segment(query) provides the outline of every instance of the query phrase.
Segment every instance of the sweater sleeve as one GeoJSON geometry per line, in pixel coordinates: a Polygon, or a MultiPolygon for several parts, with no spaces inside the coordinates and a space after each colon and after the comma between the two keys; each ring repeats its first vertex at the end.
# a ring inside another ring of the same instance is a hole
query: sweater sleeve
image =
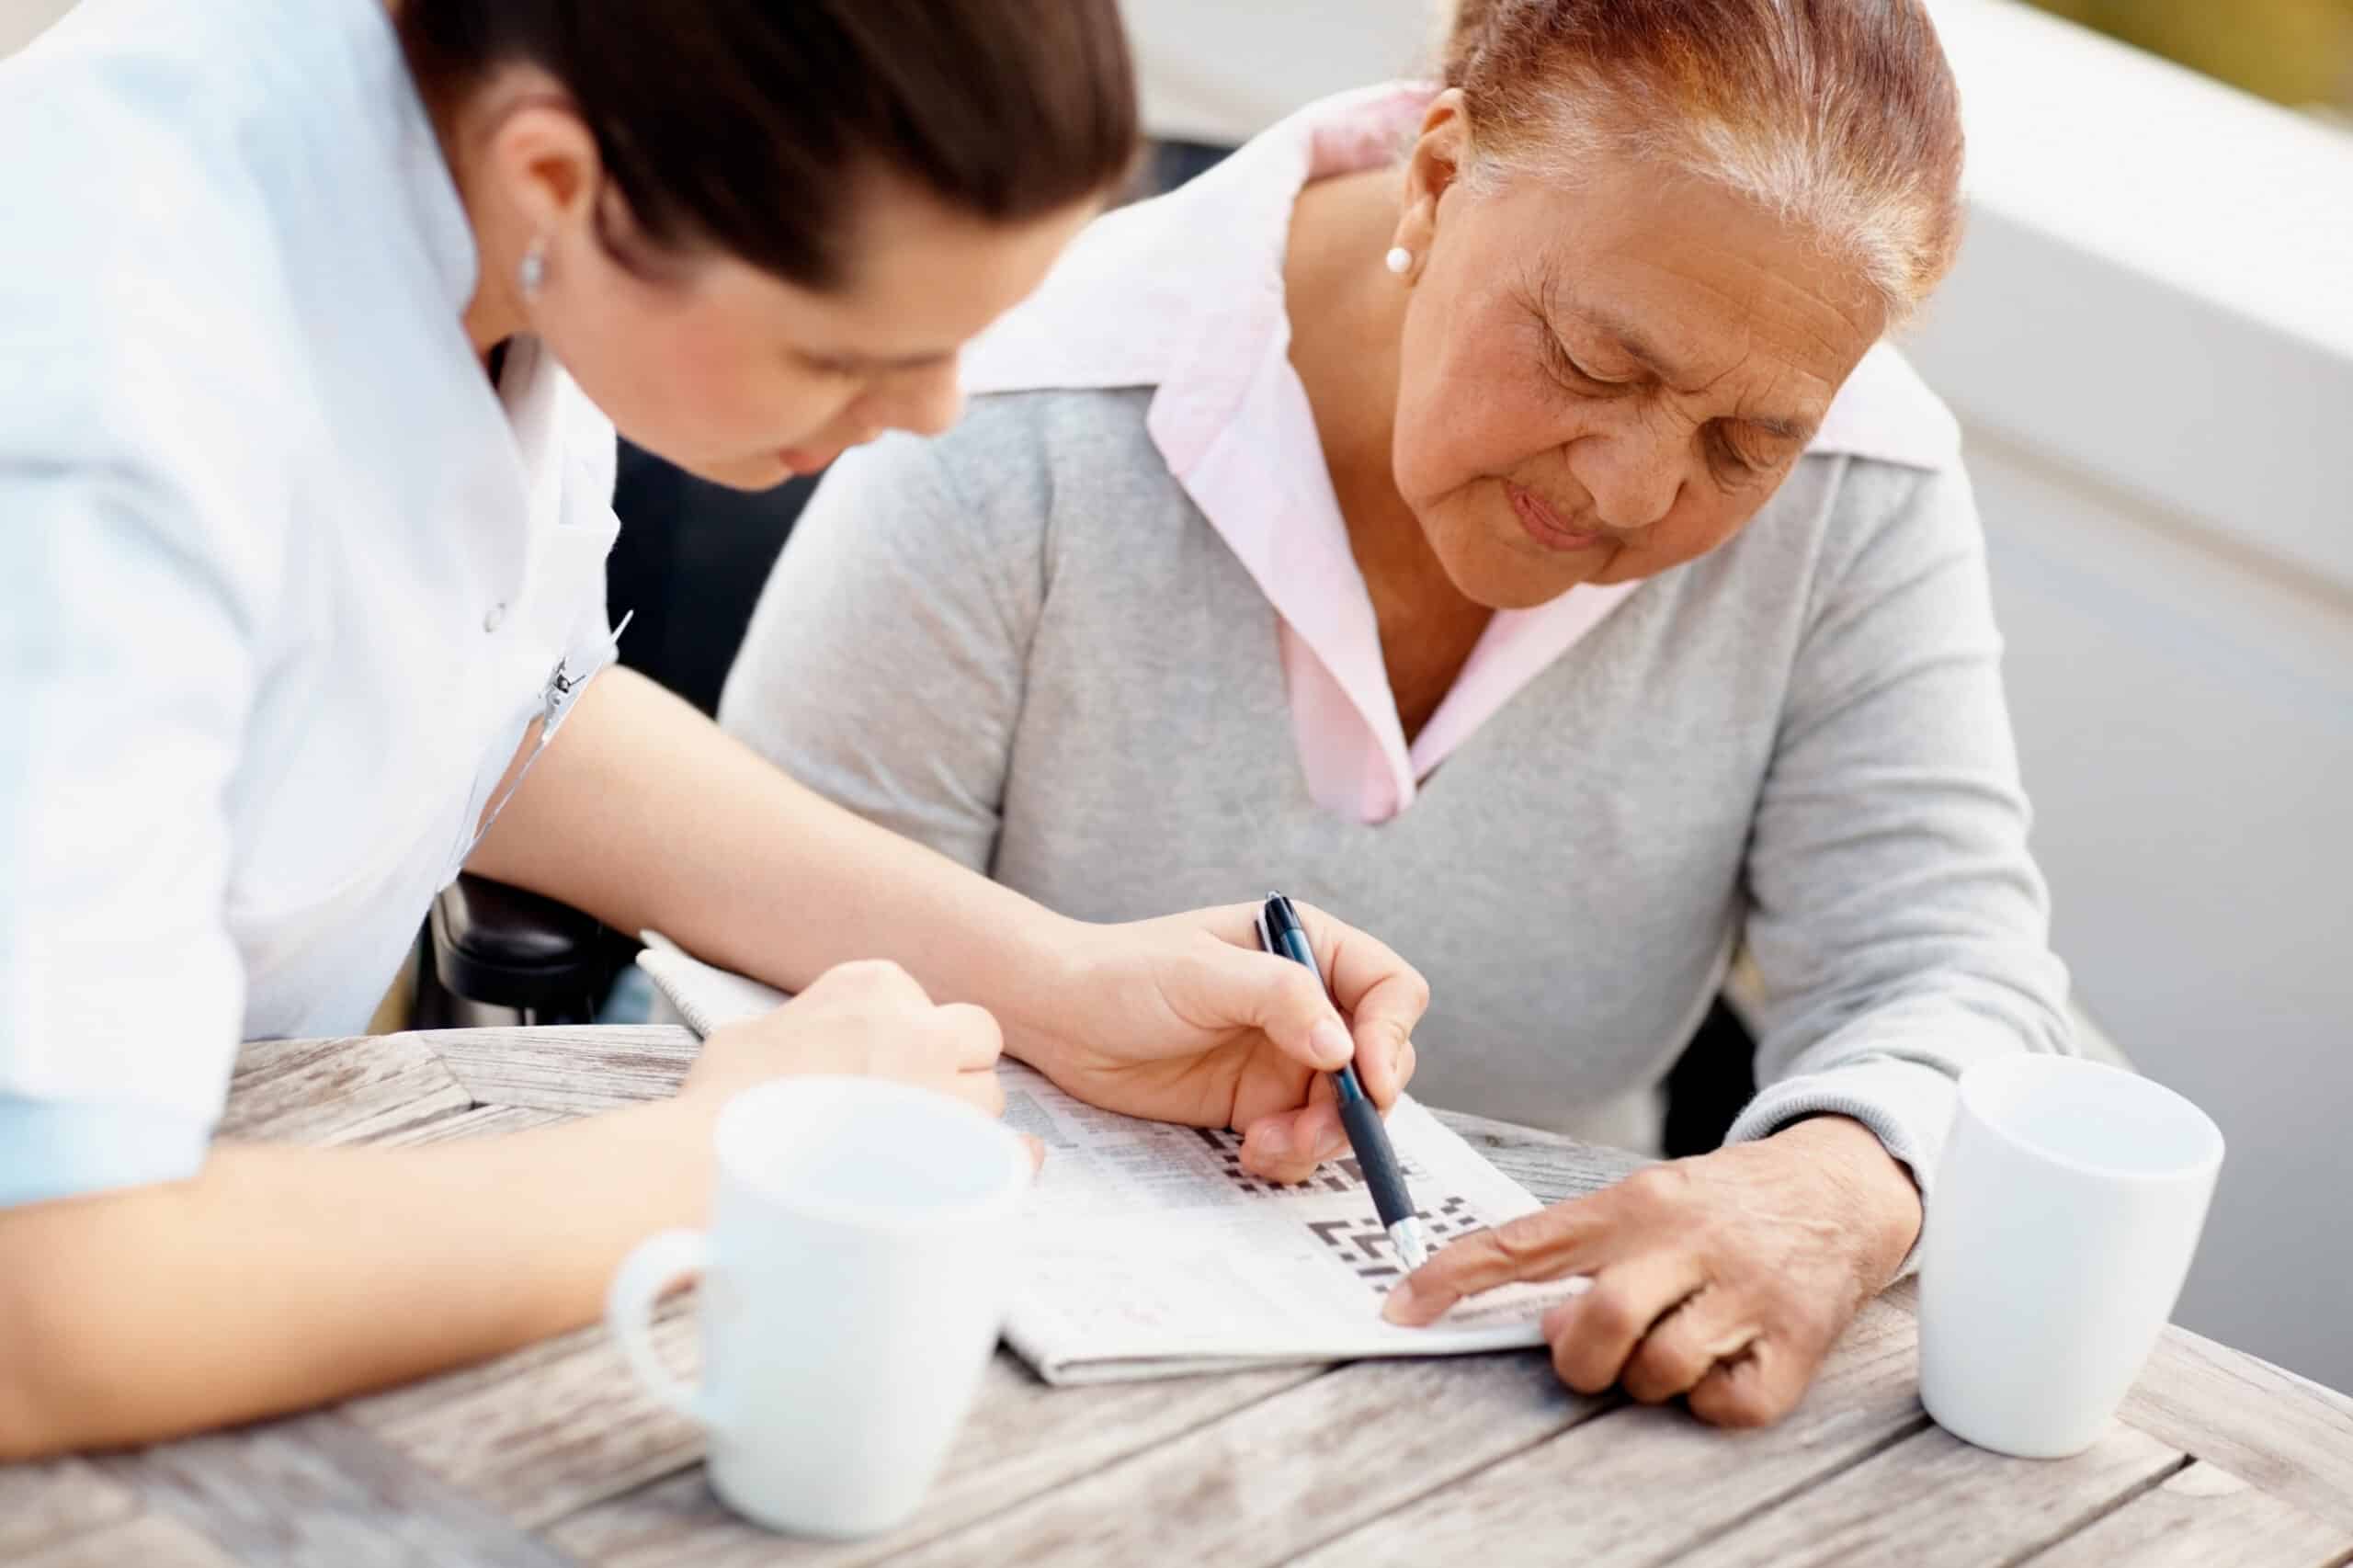
{"type": "Polygon", "coordinates": [[[1956,1078],[1972,1062],[2016,1051],[2071,1051],[2063,1009],[2067,975],[2049,947],[2047,890],[2028,851],[2029,819],[2003,693],[1981,530],[1966,476],[1956,467],[1931,472],[1856,462],[1841,494],[1861,525],[1845,537],[1835,528],[1756,811],[1745,870],[1750,906],[1746,936],[1767,993],[1758,1024],[1757,1096],[1735,1121],[1727,1142],[1759,1139],[1807,1115],[1838,1113],[1864,1122],[1915,1177],[1927,1203],[1956,1100],[1956,1078]]]}
{"type": "Polygon", "coordinates": [[[807,785],[865,817],[985,873],[994,857],[1008,756],[1022,694],[1027,647],[1042,597],[1043,497],[1013,497],[997,483],[970,497],[935,444],[896,435],[838,459],[798,521],[758,605],[719,706],[722,725],[807,785]]]}

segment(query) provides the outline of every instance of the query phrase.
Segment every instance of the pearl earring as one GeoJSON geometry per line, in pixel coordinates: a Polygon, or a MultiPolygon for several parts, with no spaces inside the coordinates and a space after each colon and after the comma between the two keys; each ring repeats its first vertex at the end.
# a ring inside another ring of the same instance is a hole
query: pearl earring
{"type": "Polygon", "coordinates": [[[537,296],[544,283],[546,272],[546,262],[543,240],[535,240],[521,258],[517,267],[517,283],[520,291],[527,300],[537,296]]]}
{"type": "Polygon", "coordinates": [[[1393,274],[1403,276],[1410,270],[1414,260],[1413,253],[1402,246],[1392,246],[1385,255],[1384,263],[1388,270],[1393,274]]]}

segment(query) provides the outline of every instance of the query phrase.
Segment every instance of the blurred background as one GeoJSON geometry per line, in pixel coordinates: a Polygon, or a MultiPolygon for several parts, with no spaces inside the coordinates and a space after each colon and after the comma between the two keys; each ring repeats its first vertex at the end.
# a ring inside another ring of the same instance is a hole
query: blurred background
{"type": "MultiPolygon", "coordinates": [[[[1904,347],[1961,418],[1986,525],[2013,710],[2063,954],[2086,1017],[2142,1070],[2191,1096],[2221,1122],[2231,1149],[2180,1322],[2340,1389],[2353,1390],[2353,1223],[2345,1219],[2353,1119],[2353,0],[1929,0],[1964,88],[1971,140],[1972,232],[1957,271],[1904,347]]],[[[1441,21],[1438,0],[1128,0],[1155,151],[1137,193],[1178,182],[1290,110],[1324,93],[1424,68],[1441,21]]],[[[806,484],[756,497],[733,496],[625,451],[612,604],[640,612],[623,655],[708,708],[806,484]]],[[[0,53],[18,46],[65,9],[65,0],[0,0],[0,53]]]]}

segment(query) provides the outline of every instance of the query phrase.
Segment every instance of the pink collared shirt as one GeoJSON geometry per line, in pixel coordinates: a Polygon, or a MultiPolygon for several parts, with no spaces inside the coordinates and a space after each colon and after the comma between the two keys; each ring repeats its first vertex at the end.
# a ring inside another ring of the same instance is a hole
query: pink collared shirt
{"type": "MultiPolygon", "coordinates": [[[[1520,690],[1602,621],[1639,584],[1577,587],[1537,608],[1495,612],[1449,691],[1409,744],[1381,655],[1376,616],[1333,490],[1306,392],[1290,360],[1283,271],[1292,206],[1306,183],[1393,162],[1418,125],[1436,88],[1409,82],[1349,92],[1304,108],[1173,195],[1107,216],[1084,233],[1033,301],[976,343],[964,363],[966,392],[1154,385],[1147,428],[1171,472],[1275,608],[1294,735],[1310,793],[1322,808],[1355,822],[1383,823],[1412,805],[1421,782],[1520,690]]],[[[1843,395],[1813,446],[1870,452],[1870,420],[1843,395]]]]}

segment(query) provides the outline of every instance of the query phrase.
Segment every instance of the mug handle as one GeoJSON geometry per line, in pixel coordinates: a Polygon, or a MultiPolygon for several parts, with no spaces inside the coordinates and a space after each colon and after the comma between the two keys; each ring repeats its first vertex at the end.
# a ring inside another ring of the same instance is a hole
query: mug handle
{"type": "Polygon", "coordinates": [[[707,1232],[675,1228],[649,1236],[631,1250],[615,1275],[607,1298],[606,1321],[632,1374],[642,1389],[660,1403],[701,1426],[712,1424],[701,1389],[675,1376],[657,1356],[650,1335],[651,1314],[655,1301],[681,1277],[708,1270],[712,1252],[707,1232]]]}

